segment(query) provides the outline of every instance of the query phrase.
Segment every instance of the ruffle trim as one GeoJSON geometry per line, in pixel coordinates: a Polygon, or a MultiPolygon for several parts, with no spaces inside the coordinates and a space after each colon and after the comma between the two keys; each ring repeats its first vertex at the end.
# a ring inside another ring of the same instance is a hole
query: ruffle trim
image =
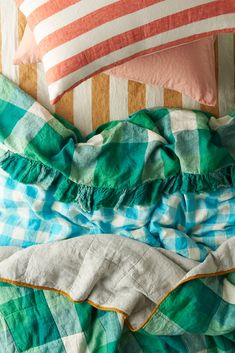
{"type": "Polygon", "coordinates": [[[36,184],[47,190],[50,187],[56,200],[68,203],[71,202],[77,203],[81,209],[88,212],[103,207],[108,207],[117,208],[123,206],[136,206],[134,205],[149,206],[155,204],[159,198],[164,194],[172,194],[178,191],[185,193],[193,193],[210,192],[235,186],[235,165],[231,165],[203,175],[182,173],[171,176],[165,179],[160,179],[142,184],[129,189],[119,189],[95,187],[79,184],[71,180],[60,172],[52,169],[37,161],[28,159],[20,155],[7,151],[0,159],[0,167],[10,175],[13,179],[25,184],[36,184]]]}

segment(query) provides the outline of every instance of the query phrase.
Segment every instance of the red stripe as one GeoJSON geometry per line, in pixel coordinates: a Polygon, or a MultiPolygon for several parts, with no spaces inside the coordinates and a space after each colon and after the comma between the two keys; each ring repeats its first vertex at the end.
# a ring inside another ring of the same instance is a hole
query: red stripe
{"type": "Polygon", "coordinates": [[[55,98],[55,99],[51,100],[51,104],[56,104],[61,98],[64,94],[65,93],[75,88],[79,85],[85,81],[98,74],[114,67],[122,64],[129,60],[131,60],[139,56],[141,56],[153,53],[157,51],[168,49],[173,47],[191,42],[195,40],[201,39],[212,35],[217,35],[220,33],[226,33],[235,32],[235,27],[230,28],[218,30],[214,30],[209,32],[205,32],[201,34],[191,35],[193,36],[188,37],[172,42],[149,49],[145,50],[131,56],[127,59],[123,59],[111,64],[101,68],[77,82],[55,98]]]}
{"type": "MultiPolygon", "coordinates": [[[[49,84],[50,84],[85,66],[90,63],[113,52],[140,41],[157,35],[158,34],[195,22],[207,19],[221,15],[235,12],[235,0],[234,0],[232,4],[225,0],[219,0],[215,2],[189,9],[183,11],[152,22],[143,26],[139,27],[127,32],[118,35],[94,46],[56,65],[47,71],[47,77],[49,84]]],[[[136,53],[136,57],[141,55],[140,53],[136,53]]],[[[125,61],[130,60],[127,57],[125,61]]],[[[149,52],[151,52],[150,48],[149,52]]]]}
{"type": "Polygon", "coordinates": [[[154,4],[164,1],[165,0],[146,0],[140,3],[139,1],[133,0],[121,0],[110,5],[105,6],[98,10],[73,22],[66,26],[52,33],[40,42],[40,50],[43,56],[47,52],[85,33],[106,23],[121,17],[138,11],[148,7],[154,4]]]}
{"type": "Polygon", "coordinates": [[[42,5],[37,8],[27,17],[27,21],[31,28],[35,27],[38,24],[42,21],[55,14],[77,3],[81,1],[82,0],[71,0],[61,1],[63,0],[53,1],[49,0],[48,2],[42,5]]]}

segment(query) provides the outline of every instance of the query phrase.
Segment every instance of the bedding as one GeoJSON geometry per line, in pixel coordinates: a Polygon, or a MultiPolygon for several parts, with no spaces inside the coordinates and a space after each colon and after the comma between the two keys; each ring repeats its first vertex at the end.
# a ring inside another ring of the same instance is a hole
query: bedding
{"type": "Polygon", "coordinates": [[[214,33],[234,31],[235,7],[235,0],[201,1],[195,2],[183,1],[179,4],[171,0],[167,1],[151,0],[140,2],[127,0],[113,1],[97,1],[92,4],[75,0],[63,2],[44,1],[37,3],[33,1],[20,1],[18,3],[20,9],[26,17],[30,27],[33,31],[39,48],[46,73],[51,104],[55,104],[63,95],[67,91],[75,87],[92,76],[136,57],[179,45],[214,33]]]}
{"type": "Polygon", "coordinates": [[[54,106],[50,105],[48,93],[44,71],[41,64],[35,65],[21,65],[18,67],[12,64],[15,53],[24,32],[25,26],[25,18],[21,13],[16,11],[15,1],[0,1],[1,27],[0,58],[0,71],[6,76],[18,84],[23,89],[51,111],[55,111],[64,117],[75,125],[86,135],[103,123],[114,120],[122,119],[136,111],[141,109],[159,106],[184,108],[187,109],[199,109],[210,112],[217,117],[225,115],[235,109],[234,68],[234,34],[222,34],[217,37],[215,46],[216,62],[216,74],[218,89],[218,102],[216,106],[212,107],[201,105],[197,102],[180,93],[171,90],[138,83],[130,80],[125,80],[103,74],[98,75],[90,79],[72,91],[68,93],[54,106]]]}
{"type": "MultiPolygon", "coordinates": [[[[213,36],[159,53],[146,56],[132,60],[127,63],[106,71],[106,73],[118,77],[132,80],[147,84],[165,87],[169,89],[173,89],[182,93],[203,104],[215,106],[217,102],[217,92],[215,72],[215,65],[214,42],[213,36]],[[199,68],[197,63],[201,63],[199,68]]],[[[22,41],[18,49],[14,60],[14,64],[28,64],[40,62],[40,54],[32,33],[27,24],[22,41]]]]}
{"type": "Polygon", "coordinates": [[[235,188],[227,188],[223,191],[197,194],[184,194],[177,192],[172,195],[165,195],[153,206],[142,207],[138,206],[130,207],[123,207],[116,209],[110,207],[102,208],[89,212],[82,211],[77,204],[73,204],[55,201],[52,190],[45,191],[35,185],[25,185],[13,180],[4,172],[0,170],[1,194],[5,196],[0,200],[1,219],[0,228],[0,246],[19,246],[23,248],[34,245],[52,242],[89,234],[105,234],[109,233],[133,239],[154,247],[161,247],[196,261],[202,262],[208,255],[210,251],[214,251],[225,241],[233,237],[235,188]],[[187,205],[195,205],[193,212],[187,205]],[[213,221],[215,229],[210,229],[213,221]],[[176,219],[180,226],[176,227],[176,219]],[[230,215],[229,220],[225,211],[230,215]]]}
{"type": "Polygon", "coordinates": [[[155,54],[140,57],[106,71],[107,74],[122,78],[131,80],[147,84],[160,86],[178,91],[205,105],[214,106],[217,104],[217,89],[215,72],[214,37],[210,37],[197,41],[155,54]]]}
{"type": "MultiPolygon", "coordinates": [[[[217,102],[217,92],[215,72],[215,65],[214,42],[213,36],[195,42],[158,53],[146,56],[132,60],[127,63],[106,71],[107,74],[152,85],[160,86],[178,91],[203,104],[215,106],[217,102]],[[200,66],[197,64],[200,62],[200,66]]],[[[18,49],[14,60],[14,64],[34,64],[40,61],[40,54],[32,33],[27,25],[21,44],[18,49]]]]}
{"type": "Polygon", "coordinates": [[[15,65],[24,64],[33,64],[37,63],[41,61],[40,53],[36,43],[32,32],[28,25],[27,25],[21,42],[17,51],[14,58],[14,63],[15,65]]]}
{"type": "Polygon", "coordinates": [[[0,151],[2,168],[22,182],[40,184],[48,187],[53,184],[55,188],[54,196],[58,201],[77,202],[82,209],[87,211],[109,206],[113,207],[154,204],[161,193],[171,193],[176,191],[193,192],[213,191],[218,183],[225,186],[233,186],[231,175],[235,163],[234,154],[234,144],[229,123],[233,121],[233,115],[225,116],[221,121],[225,123],[220,128],[220,121],[199,111],[183,111],[179,114],[177,109],[143,110],[133,115],[127,120],[114,121],[101,126],[94,132],[84,138],[75,127],[68,123],[64,124],[29,96],[24,96],[16,107],[15,103],[21,95],[21,90],[3,76],[0,76],[0,95],[2,103],[1,112],[3,117],[0,123],[0,142],[9,147],[9,151],[5,154],[5,147],[0,151]],[[222,142],[212,143],[216,137],[222,142]],[[157,161],[153,163],[156,153],[158,157],[157,161]],[[192,153],[189,160],[188,153],[192,153]],[[8,116],[13,116],[9,121],[8,116]],[[126,158],[127,154],[132,158],[126,158]]]}
{"type": "Polygon", "coordinates": [[[5,196],[0,207],[0,224],[6,225],[0,232],[4,234],[0,239],[0,345],[6,353],[61,352],[65,353],[96,352],[149,353],[160,352],[193,353],[218,351],[229,353],[234,351],[235,308],[234,293],[235,288],[234,225],[234,155],[234,112],[217,120],[210,113],[163,108],[139,111],[126,120],[109,122],[84,138],[77,129],[59,116],[50,113],[5,77],[0,76],[0,167],[1,187],[5,196]]]}
{"type": "Polygon", "coordinates": [[[0,76],[0,193],[5,196],[0,198],[0,352],[9,353],[166,353],[233,353],[235,349],[235,318],[234,195],[234,112],[231,113],[234,103],[234,34],[220,35],[216,41],[216,49],[219,101],[215,108],[206,107],[170,90],[162,90],[101,74],[91,79],[67,94],[53,107],[49,104],[43,72],[41,65],[13,67],[12,62],[15,49],[24,29],[25,21],[22,15],[17,13],[13,2],[0,0],[1,18],[1,70],[9,77],[50,109],[45,108],[4,76],[0,76]],[[149,109],[142,108],[164,104],[168,107],[149,109]],[[82,133],[67,120],[81,127],[82,133]],[[168,109],[171,104],[179,108],[168,109]],[[66,114],[67,121],[59,116],[66,114]]]}
{"type": "MultiPolygon", "coordinates": [[[[130,352],[141,353],[149,352],[153,353],[157,352],[162,353],[168,352],[191,353],[206,352],[208,347],[208,352],[226,352],[233,353],[234,349],[233,335],[229,332],[231,328],[231,319],[234,312],[231,305],[222,298],[221,294],[215,295],[216,289],[211,289],[209,281],[203,279],[186,284],[176,291],[177,301],[174,296],[170,296],[164,307],[160,307],[156,314],[158,321],[158,336],[153,331],[151,327],[147,330],[142,329],[137,332],[130,331],[124,324],[121,314],[109,311],[98,310],[88,304],[75,304],[60,294],[49,291],[35,290],[24,287],[17,287],[9,284],[1,283],[1,303],[0,340],[1,346],[5,353],[17,352],[18,347],[22,353],[26,350],[31,353],[35,351],[72,353],[77,351],[75,347],[80,347],[80,352],[96,352],[125,353],[130,352]],[[193,328],[196,333],[190,334],[186,324],[190,310],[194,311],[195,319],[193,328]],[[197,306],[200,301],[205,304],[204,297],[208,303],[213,299],[213,305],[220,308],[215,316],[211,317],[211,306],[205,305],[197,306]],[[176,310],[182,312],[182,321],[170,314],[166,315],[168,308],[174,305],[176,310]],[[40,341],[31,328],[32,326],[37,327],[41,335],[40,341]],[[188,294],[193,292],[196,298],[190,308],[188,303],[192,304],[188,294]],[[17,319],[21,320],[22,325],[16,325],[17,319]],[[228,314],[229,319],[225,320],[224,313],[228,314]],[[202,289],[204,295],[199,299],[202,289]],[[24,303],[23,310],[19,303],[24,303]],[[25,337],[24,342],[21,337],[25,337]]],[[[234,279],[230,274],[223,278],[213,280],[221,289],[226,282],[226,287],[232,286],[234,279]]]]}

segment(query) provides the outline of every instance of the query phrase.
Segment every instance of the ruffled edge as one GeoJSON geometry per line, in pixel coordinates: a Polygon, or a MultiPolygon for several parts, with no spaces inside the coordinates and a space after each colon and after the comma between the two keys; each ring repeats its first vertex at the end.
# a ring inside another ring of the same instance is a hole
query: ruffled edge
{"type": "Polygon", "coordinates": [[[77,183],[71,180],[60,172],[46,166],[40,162],[26,158],[26,157],[7,151],[0,159],[0,167],[6,172],[15,180],[25,184],[36,184],[47,190],[51,189],[56,200],[68,203],[71,202],[77,203],[82,210],[87,211],[98,209],[102,207],[109,207],[116,208],[122,206],[127,206],[131,207],[137,205],[141,206],[154,205],[162,194],[172,194],[178,191],[185,193],[196,193],[217,191],[217,190],[235,186],[235,165],[230,165],[204,175],[181,173],[169,177],[165,179],[159,179],[139,185],[129,189],[117,189],[92,186],[77,183]]]}

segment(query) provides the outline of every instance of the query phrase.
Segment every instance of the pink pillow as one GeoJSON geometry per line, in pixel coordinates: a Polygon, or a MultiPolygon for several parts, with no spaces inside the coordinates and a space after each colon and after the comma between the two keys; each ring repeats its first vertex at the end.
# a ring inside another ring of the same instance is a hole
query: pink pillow
{"type": "Polygon", "coordinates": [[[234,32],[235,16],[235,0],[205,0],[195,1],[183,0],[179,1],[147,0],[138,1],[134,0],[112,0],[92,1],[70,0],[57,1],[53,0],[17,0],[18,7],[25,16],[39,46],[46,75],[51,104],[55,104],[62,97],[65,92],[74,88],[89,78],[99,73],[135,58],[162,50],[167,49],[215,34],[222,32],[234,32]]]}
{"type": "MultiPolygon", "coordinates": [[[[125,79],[129,79],[147,84],[159,86],[175,90],[184,94],[203,104],[215,106],[217,102],[217,96],[215,72],[214,43],[214,38],[210,37],[187,44],[143,57],[137,58],[105,72],[108,74],[125,79]]],[[[33,33],[27,24],[24,35],[15,57],[14,64],[32,64],[40,61],[40,54],[33,33]]]]}
{"type": "Polygon", "coordinates": [[[203,104],[214,106],[217,102],[217,92],[215,72],[215,64],[214,41],[213,36],[184,45],[146,56],[137,58],[126,63],[106,71],[107,74],[147,84],[159,86],[175,90],[184,94],[203,104]]]}
{"type": "Polygon", "coordinates": [[[37,45],[33,34],[29,26],[27,25],[21,42],[17,51],[14,58],[14,63],[15,65],[26,64],[32,64],[37,63],[41,61],[41,58],[38,46],[37,45]]]}

